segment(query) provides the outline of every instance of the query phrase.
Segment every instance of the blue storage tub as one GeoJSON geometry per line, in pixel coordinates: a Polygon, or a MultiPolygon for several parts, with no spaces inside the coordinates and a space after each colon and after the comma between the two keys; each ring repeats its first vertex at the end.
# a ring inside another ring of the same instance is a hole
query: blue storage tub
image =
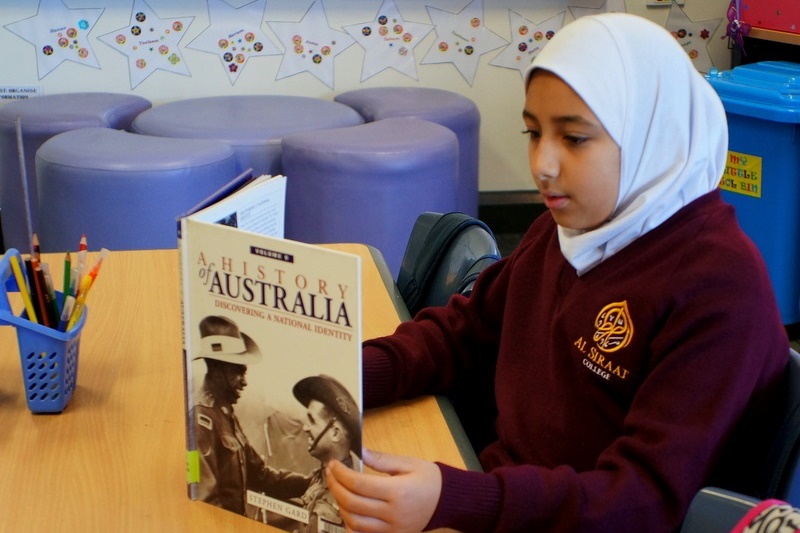
{"type": "MultiPolygon", "coordinates": [[[[720,182],[723,198],[734,206],[740,225],[756,244],[764,257],[775,291],[783,322],[788,325],[800,322],[800,129],[800,64],[780,61],[767,61],[735,67],[728,71],[711,70],[705,77],[719,95],[726,110],[729,128],[729,153],[725,173],[720,182]]],[[[742,273],[742,282],[747,283],[747,273],[742,273]]]]}

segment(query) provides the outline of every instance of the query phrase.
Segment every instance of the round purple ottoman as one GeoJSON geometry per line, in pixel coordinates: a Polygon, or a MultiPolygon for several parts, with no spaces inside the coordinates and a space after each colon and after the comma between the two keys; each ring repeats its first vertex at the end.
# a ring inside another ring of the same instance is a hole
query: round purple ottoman
{"type": "Polygon", "coordinates": [[[480,114],[476,105],[471,99],[457,93],[439,89],[419,87],[380,87],[354,90],[342,93],[334,97],[334,101],[348,105],[360,113],[367,122],[399,117],[417,118],[437,123],[451,129],[457,136],[459,143],[459,177],[457,209],[472,216],[478,216],[479,184],[480,114]]]}
{"type": "Polygon", "coordinates": [[[287,179],[286,238],[312,243],[341,242],[358,242],[376,247],[384,256],[392,274],[396,279],[410,233],[419,214],[425,211],[449,212],[456,209],[456,191],[458,183],[458,140],[451,130],[435,123],[416,119],[393,118],[351,127],[301,133],[286,137],[282,142],[283,166],[287,179]]]}
{"type": "Polygon", "coordinates": [[[36,151],[46,140],[59,133],[84,127],[103,127],[117,129],[128,129],[136,115],[151,107],[151,101],[134,95],[96,92],[55,94],[15,101],[0,107],[0,214],[2,218],[3,244],[7,247],[29,250],[31,237],[27,223],[17,139],[17,118],[20,122],[27,183],[31,211],[32,232],[38,232],[37,192],[34,163],[36,151]]]}
{"type": "Polygon", "coordinates": [[[177,217],[196,205],[236,176],[235,156],[232,148],[225,143],[209,140],[168,139],[102,128],[86,128],[62,133],[45,142],[37,152],[36,164],[40,206],[40,240],[42,251],[62,251],[75,250],[82,233],[86,233],[91,249],[107,248],[114,250],[177,248],[177,217]]]}
{"type": "Polygon", "coordinates": [[[165,137],[220,140],[230,145],[235,151],[239,173],[252,167],[254,175],[281,173],[280,140],[286,135],[299,132],[356,125],[364,122],[357,112],[345,105],[317,98],[279,95],[245,95],[209,97],[175,101],[156,106],[137,117],[132,127],[136,133],[165,137]]]}

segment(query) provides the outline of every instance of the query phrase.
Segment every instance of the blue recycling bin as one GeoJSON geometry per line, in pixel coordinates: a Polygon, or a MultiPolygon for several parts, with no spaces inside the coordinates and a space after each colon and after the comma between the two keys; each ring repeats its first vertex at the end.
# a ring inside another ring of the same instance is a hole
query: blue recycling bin
{"type": "MultiPolygon", "coordinates": [[[[739,223],[758,247],[766,263],[775,292],[783,322],[787,325],[800,322],[800,64],[780,61],[765,61],[736,67],[727,71],[711,70],[705,77],[719,95],[725,108],[729,127],[729,151],[725,172],[720,182],[723,198],[734,206],[739,223]]],[[[747,272],[742,272],[742,283],[747,283],[747,272]]]]}

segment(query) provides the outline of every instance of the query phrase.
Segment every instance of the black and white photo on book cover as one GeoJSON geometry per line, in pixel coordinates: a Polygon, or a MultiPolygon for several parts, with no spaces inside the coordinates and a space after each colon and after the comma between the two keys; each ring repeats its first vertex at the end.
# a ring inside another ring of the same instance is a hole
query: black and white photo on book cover
{"type": "Polygon", "coordinates": [[[217,205],[205,215],[203,211],[181,220],[181,247],[187,425],[187,470],[190,496],[284,530],[301,533],[345,531],[335,500],[328,490],[323,466],[334,458],[361,470],[361,269],[359,257],[329,249],[265,236],[221,224],[217,205]]]}

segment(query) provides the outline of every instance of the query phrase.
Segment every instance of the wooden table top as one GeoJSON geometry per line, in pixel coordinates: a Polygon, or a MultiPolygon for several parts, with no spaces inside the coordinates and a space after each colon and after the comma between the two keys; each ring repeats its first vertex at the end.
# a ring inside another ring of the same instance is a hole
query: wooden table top
{"type": "MultiPolygon", "coordinates": [[[[33,414],[27,409],[14,327],[0,326],[0,502],[4,502],[0,531],[168,531],[261,532],[277,530],[211,505],[192,501],[186,496],[184,394],[181,346],[179,263],[177,250],[111,252],[86,303],[90,312],[81,339],[77,386],[70,403],[62,414],[33,414]]],[[[364,413],[364,442],[367,447],[464,466],[464,461],[435,398],[427,397],[364,413]]],[[[364,338],[390,334],[400,322],[390,296],[367,247],[356,244],[326,245],[363,256],[364,338]]],[[[44,254],[56,280],[61,279],[63,254],[44,254]]],[[[11,300],[17,310],[23,307],[14,293],[11,300]]],[[[89,265],[99,255],[89,253],[89,265]]]]}

